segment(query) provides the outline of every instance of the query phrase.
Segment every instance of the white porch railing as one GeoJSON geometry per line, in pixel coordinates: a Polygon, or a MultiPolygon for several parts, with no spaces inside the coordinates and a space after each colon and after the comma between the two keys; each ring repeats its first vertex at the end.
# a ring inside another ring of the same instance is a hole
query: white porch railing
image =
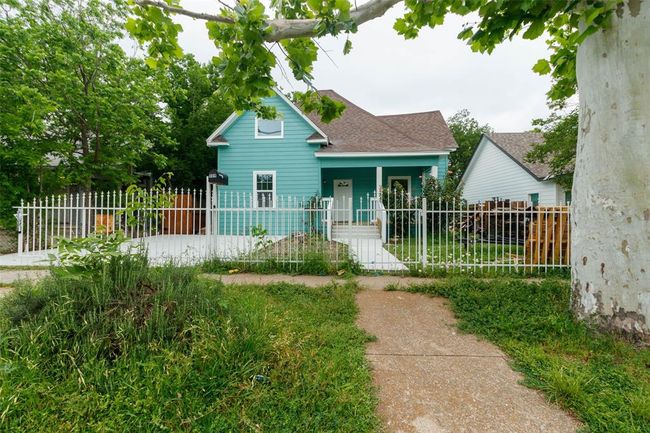
{"type": "Polygon", "coordinates": [[[149,191],[150,198],[126,194],[120,191],[53,196],[22,203],[17,207],[19,256],[42,258],[55,251],[59,240],[121,232],[132,242],[145,244],[152,260],[158,262],[169,260],[191,263],[217,258],[226,262],[279,263],[303,264],[316,259],[339,266],[352,258],[364,269],[385,271],[494,270],[506,272],[568,268],[570,255],[569,207],[533,207],[524,202],[494,201],[474,205],[461,202],[434,202],[393,191],[360,199],[353,213],[353,198],[267,196],[254,197],[251,193],[219,191],[210,187],[208,191],[181,189],[167,189],[168,204],[153,206],[161,192],[149,191]]]}

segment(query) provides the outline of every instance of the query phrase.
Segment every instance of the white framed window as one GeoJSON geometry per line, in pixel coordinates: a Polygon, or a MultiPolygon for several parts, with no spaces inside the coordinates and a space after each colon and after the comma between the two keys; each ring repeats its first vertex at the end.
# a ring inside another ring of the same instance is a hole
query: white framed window
{"type": "Polygon", "coordinates": [[[388,176],[388,183],[390,190],[396,189],[394,185],[399,184],[405,192],[410,195],[411,193],[411,176],[388,176]]]}
{"type": "Polygon", "coordinates": [[[281,119],[264,119],[256,117],[255,120],[255,139],[279,139],[283,138],[284,134],[284,121],[281,119]]]}
{"type": "Polygon", "coordinates": [[[253,171],[253,206],[257,208],[268,208],[275,207],[276,203],[276,171],[253,171]]]}

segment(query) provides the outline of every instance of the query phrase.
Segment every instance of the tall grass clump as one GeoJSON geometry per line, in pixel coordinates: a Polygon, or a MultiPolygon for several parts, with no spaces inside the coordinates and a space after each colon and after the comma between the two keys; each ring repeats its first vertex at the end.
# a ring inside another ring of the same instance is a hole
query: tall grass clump
{"type": "Polygon", "coordinates": [[[194,269],[171,267],[150,268],[144,255],[114,254],[106,260],[94,261],[91,268],[65,267],[40,283],[18,287],[0,302],[0,431],[32,432],[109,431],[157,432],[216,432],[225,431],[302,432],[306,431],[363,432],[376,431],[375,400],[363,349],[368,337],[355,327],[354,286],[334,286],[318,289],[287,285],[231,287],[198,278],[194,269]]]}

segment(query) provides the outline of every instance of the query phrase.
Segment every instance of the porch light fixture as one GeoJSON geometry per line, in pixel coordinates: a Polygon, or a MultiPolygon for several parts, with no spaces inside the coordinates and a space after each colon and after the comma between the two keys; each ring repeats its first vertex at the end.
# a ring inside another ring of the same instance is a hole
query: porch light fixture
{"type": "Polygon", "coordinates": [[[208,176],[208,182],[211,184],[228,186],[228,176],[223,173],[220,172],[215,169],[213,169],[209,171],[208,176]]]}

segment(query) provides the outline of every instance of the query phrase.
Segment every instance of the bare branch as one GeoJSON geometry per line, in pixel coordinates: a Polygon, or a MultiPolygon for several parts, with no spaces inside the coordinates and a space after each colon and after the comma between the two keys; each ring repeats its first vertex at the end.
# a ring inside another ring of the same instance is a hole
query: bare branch
{"type": "MultiPolygon", "coordinates": [[[[277,41],[285,39],[314,36],[314,30],[319,21],[316,19],[277,19],[269,21],[269,27],[271,27],[271,32],[266,38],[267,41],[277,41]]],[[[371,0],[350,12],[351,19],[358,25],[379,17],[392,7],[404,0],[371,0]]]]}
{"type": "MultiPolygon", "coordinates": [[[[271,32],[264,38],[269,42],[276,42],[284,39],[288,39],[314,36],[314,30],[319,21],[318,19],[274,19],[267,22],[271,32]]],[[[386,11],[404,0],[370,0],[350,12],[351,19],[358,25],[362,24],[366,22],[384,15],[386,11]]],[[[154,6],[174,14],[183,15],[198,19],[228,24],[235,24],[231,18],[222,16],[192,11],[179,7],[170,6],[163,1],[157,0],[135,0],[135,3],[140,6],[154,6]]]]}
{"type": "Polygon", "coordinates": [[[198,12],[196,12],[179,7],[171,6],[163,1],[151,0],[134,0],[135,4],[142,6],[153,6],[167,11],[174,14],[183,15],[198,19],[229,24],[233,24],[234,22],[231,18],[222,16],[198,12]]]}

